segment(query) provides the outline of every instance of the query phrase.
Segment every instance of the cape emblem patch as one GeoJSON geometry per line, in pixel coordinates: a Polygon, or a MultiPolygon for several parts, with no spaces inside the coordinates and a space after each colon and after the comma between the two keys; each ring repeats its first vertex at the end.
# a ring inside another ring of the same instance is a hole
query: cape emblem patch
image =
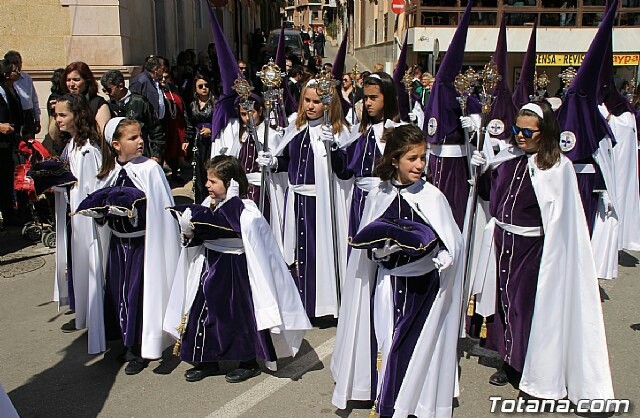
{"type": "Polygon", "coordinates": [[[568,152],[572,150],[575,146],[576,144],[576,137],[574,133],[570,131],[565,131],[560,134],[560,147],[563,152],[568,152]]]}
{"type": "Polygon", "coordinates": [[[500,135],[504,132],[505,128],[504,122],[502,120],[498,119],[492,119],[487,126],[488,133],[492,136],[496,136],[500,135]]]}
{"type": "Polygon", "coordinates": [[[435,135],[435,134],[437,131],[438,123],[435,117],[431,117],[428,121],[427,130],[428,135],[431,136],[435,135]]]}

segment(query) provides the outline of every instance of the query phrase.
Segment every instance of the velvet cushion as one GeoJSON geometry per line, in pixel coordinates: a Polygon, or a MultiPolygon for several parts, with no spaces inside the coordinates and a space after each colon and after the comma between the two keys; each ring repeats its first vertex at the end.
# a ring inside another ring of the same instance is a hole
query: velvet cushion
{"type": "Polygon", "coordinates": [[[88,211],[92,211],[104,216],[108,213],[108,207],[105,202],[106,199],[112,188],[102,188],[88,195],[78,206],[76,210],[76,214],[86,215],[91,216],[88,211]]]}
{"type": "Polygon", "coordinates": [[[144,213],[146,210],[146,197],[144,192],[134,187],[121,186],[109,187],[110,190],[105,200],[105,204],[111,208],[110,215],[119,216],[124,216],[133,217],[134,207],[138,213],[144,213]]]}
{"type": "Polygon", "coordinates": [[[401,247],[403,253],[410,256],[419,256],[424,255],[432,251],[438,243],[438,237],[430,226],[420,223],[408,220],[379,218],[365,226],[353,237],[349,237],[349,244],[354,248],[367,250],[384,247],[386,240],[401,247]]]}
{"type": "Polygon", "coordinates": [[[43,193],[53,187],[59,186],[60,187],[74,184],[77,180],[70,170],[68,166],[59,159],[54,158],[52,159],[44,160],[37,163],[33,164],[28,174],[34,181],[35,190],[38,195],[43,193]]]}

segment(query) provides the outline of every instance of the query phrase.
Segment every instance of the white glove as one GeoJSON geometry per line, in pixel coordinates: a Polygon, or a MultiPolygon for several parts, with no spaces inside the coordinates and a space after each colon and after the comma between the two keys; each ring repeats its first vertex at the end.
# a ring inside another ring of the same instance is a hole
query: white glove
{"type": "Polygon", "coordinates": [[[481,167],[483,168],[487,163],[487,161],[483,153],[479,151],[475,150],[471,158],[470,163],[473,166],[477,167],[481,167]]]}
{"type": "Polygon", "coordinates": [[[461,125],[463,129],[467,129],[470,133],[475,132],[478,128],[475,124],[473,120],[470,116],[461,116],[460,119],[461,125]]]}
{"type": "Polygon", "coordinates": [[[336,144],[335,143],[335,138],[332,131],[332,127],[331,126],[323,125],[321,128],[320,140],[324,142],[328,142],[332,145],[336,144]]]}
{"type": "Polygon", "coordinates": [[[401,251],[401,248],[396,244],[392,245],[390,240],[387,240],[383,248],[376,248],[371,251],[375,259],[383,261],[387,260],[391,254],[401,251]]]}
{"type": "Polygon", "coordinates": [[[239,184],[233,179],[231,179],[230,182],[228,189],[227,187],[226,200],[227,200],[233,197],[238,197],[240,194],[239,184]]]}
{"type": "Polygon", "coordinates": [[[418,120],[418,116],[412,111],[408,114],[409,119],[412,124],[417,124],[418,120]]]}
{"type": "Polygon", "coordinates": [[[113,206],[109,206],[108,213],[111,215],[126,217],[130,216],[129,215],[129,212],[126,210],[113,206]]]}
{"type": "Polygon", "coordinates": [[[602,193],[601,191],[601,196],[605,210],[606,215],[610,215],[613,211],[613,207],[612,202],[608,193],[609,192],[604,191],[602,193]]]}
{"type": "Polygon", "coordinates": [[[274,169],[277,168],[277,158],[270,153],[271,152],[260,151],[258,154],[257,163],[262,167],[266,167],[270,169],[274,169]]]}
{"type": "Polygon", "coordinates": [[[178,220],[181,232],[186,238],[193,238],[193,228],[190,221],[192,216],[191,210],[190,208],[186,208],[178,220]]]}
{"type": "Polygon", "coordinates": [[[432,260],[439,273],[445,270],[451,266],[453,262],[453,260],[450,254],[447,250],[442,250],[437,254],[436,258],[433,258],[432,260]]]}
{"type": "Polygon", "coordinates": [[[88,216],[92,218],[98,219],[103,218],[104,214],[100,213],[93,210],[87,209],[82,211],[82,215],[88,216]]]}

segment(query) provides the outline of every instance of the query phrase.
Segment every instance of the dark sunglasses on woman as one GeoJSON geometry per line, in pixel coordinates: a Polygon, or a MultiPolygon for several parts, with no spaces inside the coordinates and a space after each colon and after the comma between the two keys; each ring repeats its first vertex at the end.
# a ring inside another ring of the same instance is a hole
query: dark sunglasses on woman
{"type": "Polygon", "coordinates": [[[536,130],[527,128],[522,128],[514,124],[513,126],[512,124],[512,130],[513,134],[517,136],[520,133],[522,133],[523,137],[528,139],[532,138],[534,133],[536,132],[540,132],[540,130],[536,130]]]}

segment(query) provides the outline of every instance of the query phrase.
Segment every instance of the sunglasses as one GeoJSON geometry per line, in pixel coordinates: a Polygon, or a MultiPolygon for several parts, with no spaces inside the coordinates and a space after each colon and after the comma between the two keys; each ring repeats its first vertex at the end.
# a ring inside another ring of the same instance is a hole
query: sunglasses
{"type": "Polygon", "coordinates": [[[241,71],[244,71],[248,68],[246,67],[239,67],[240,72],[241,71]]]}
{"type": "Polygon", "coordinates": [[[209,88],[209,84],[201,84],[199,85],[195,86],[198,88],[209,88]]]}
{"type": "Polygon", "coordinates": [[[112,90],[111,88],[103,87],[102,90],[105,94],[109,94],[113,91],[112,90]]]}
{"type": "Polygon", "coordinates": [[[534,133],[536,132],[540,132],[540,130],[535,130],[527,128],[522,128],[514,124],[513,126],[512,124],[512,130],[513,134],[517,136],[518,134],[522,133],[523,137],[527,139],[531,139],[532,138],[534,133]]]}
{"type": "Polygon", "coordinates": [[[351,80],[344,78],[346,79],[341,80],[344,82],[350,82],[351,80]]]}

